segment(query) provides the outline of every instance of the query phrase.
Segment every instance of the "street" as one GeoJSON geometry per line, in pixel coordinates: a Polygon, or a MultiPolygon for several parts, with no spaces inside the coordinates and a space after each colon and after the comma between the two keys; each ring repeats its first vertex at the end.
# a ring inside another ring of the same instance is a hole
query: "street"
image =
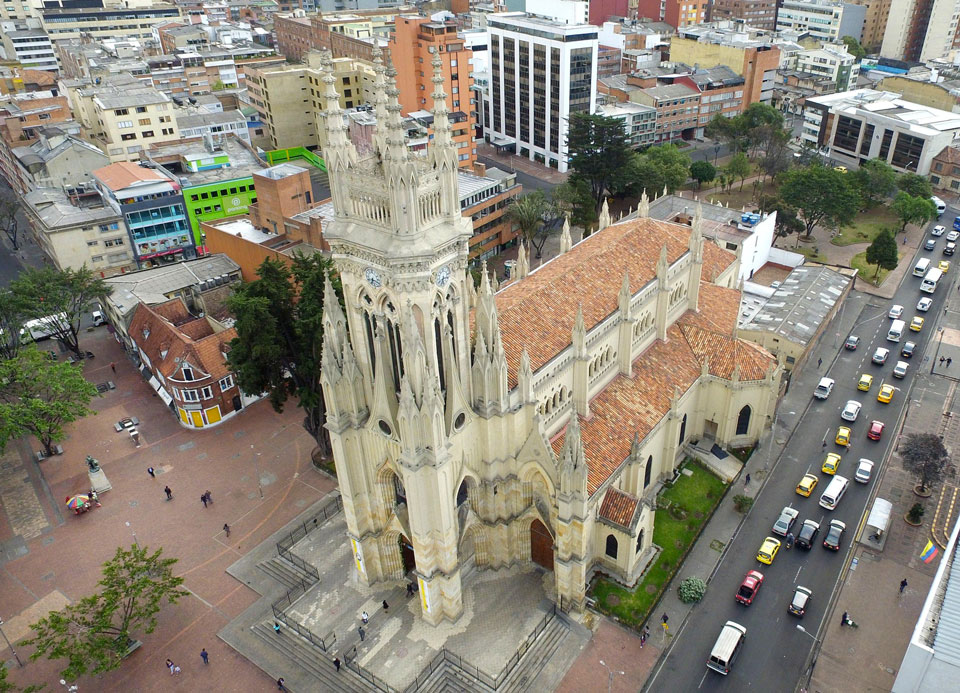
{"type": "MultiPolygon", "coordinates": [[[[943,312],[958,270],[952,266],[931,298],[934,304],[926,314],[916,311],[921,279],[911,274],[918,257],[929,257],[934,267],[941,258],[946,239],[940,238],[933,252],[920,251],[903,259],[909,269],[891,301],[854,291],[822,339],[824,347],[835,347],[835,359],[825,358],[818,372],[837,381],[832,393],[827,400],[815,400],[810,392],[805,411],[778,411],[778,423],[800,418],[787,443],[786,452],[777,460],[745,523],[732,541],[711,582],[705,599],[694,609],[670,645],[670,651],[648,680],[646,690],[744,690],[751,686],[766,691],[793,691],[808,665],[808,657],[814,645],[865,511],[870,493],[897,437],[912,380],[920,368],[929,368],[936,352],[937,319],[943,312]],[[807,518],[820,523],[820,531],[809,551],[782,548],[771,566],[756,561],[757,551],[786,504],[800,511],[792,530],[796,535],[807,518]],[[723,624],[730,619],[746,627],[746,642],[730,674],[725,677],[707,669],[705,664],[723,624]],[[819,469],[828,452],[843,454],[838,473],[850,480],[850,486],[834,512],[817,504],[831,477],[819,469]],[[906,329],[898,345],[885,339],[891,320],[886,316],[891,304],[902,304],[907,325],[916,314],[927,320],[919,334],[906,329]],[[747,571],[759,570],[766,578],[751,606],[740,606],[733,598],[747,571]],[[797,585],[812,589],[812,600],[802,620],[786,612],[797,585]],[[846,524],[839,552],[828,551],[821,545],[831,519],[838,519],[846,524]],[[915,341],[917,348],[903,380],[891,376],[904,342],[915,341]],[[855,483],[852,478],[860,457],[876,462],[870,484],[855,483]],[[794,488],[807,471],[819,476],[819,484],[808,499],[797,494],[794,488]],[[848,400],[858,400],[863,406],[854,424],[841,420],[839,414],[848,400]],[[834,437],[840,424],[852,428],[851,446],[846,450],[834,444],[834,437]],[[898,388],[890,405],[879,402],[876,396],[883,382],[898,388]],[[867,439],[867,428],[874,419],[887,424],[878,443],[867,439]],[[890,348],[890,355],[883,367],[870,363],[876,347],[890,348]],[[857,390],[858,377],[866,372],[875,378],[869,392],[857,390]],[[841,346],[849,333],[862,338],[856,351],[846,351],[841,346]],[[806,634],[795,627],[802,624],[806,634]]],[[[840,602],[833,613],[837,619],[846,608],[840,602]]],[[[945,220],[953,218],[952,210],[943,215],[945,220]]],[[[805,367],[818,368],[816,360],[805,367]]]]}

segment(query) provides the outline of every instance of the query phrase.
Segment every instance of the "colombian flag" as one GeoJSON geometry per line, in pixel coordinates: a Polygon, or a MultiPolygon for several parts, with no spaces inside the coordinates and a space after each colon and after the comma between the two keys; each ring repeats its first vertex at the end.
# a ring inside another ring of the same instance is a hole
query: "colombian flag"
{"type": "Polygon", "coordinates": [[[938,550],[932,541],[928,541],[920,557],[924,563],[929,563],[938,555],[938,550]]]}

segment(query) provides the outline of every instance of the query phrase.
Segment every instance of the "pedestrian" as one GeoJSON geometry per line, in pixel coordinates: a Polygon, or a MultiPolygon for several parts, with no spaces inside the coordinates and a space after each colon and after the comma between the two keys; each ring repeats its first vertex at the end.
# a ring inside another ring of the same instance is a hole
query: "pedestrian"
{"type": "Polygon", "coordinates": [[[333,663],[337,672],[339,672],[341,667],[341,661],[336,656],[333,661],[333,663]]]}
{"type": "Polygon", "coordinates": [[[848,612],[844,611],[842,615],[841,620],[841,626],[843,626],[847,625],[848,619],[848,612]]]}
{"type": "Polygon", "coordinates": [[[824,448],[825,449],[827,445],[826,439],[823,439],[822,442],[822,448],[824,448]]]}
{"type": "Polygon", "coordinates": [[[901,580],[899,589],[899,593],[902,594],[907,586],[908,586],[908,582],[906,578],[905,578],[901,580]]]}
{"type": "Polygon", "coordinates": [[[149,475],[151,478],[155,478],[155,471],[153,467],[148,467],[147,471],[149,475]]]}
{"type": "Polygon", "coordinates": [[[667,624],[668,620],[668,616],[666,612],[665,611],[661,618],[661,621],[663,625],[667,624]]]}
{"type": "Polygon", "coordinates": [[[208,503],[211,504],[213,503],[212,496],[212,492],[208,490],[206,490],[204,496],[205,494],[208,503]]]}
{"type": "Polygon", "coordinates": [[[229,525],[230,524],[225,523],[223,527],[223,529],[227,537],[229,538],[231,529],[229,525]]]}
{"type": "Polygon", "coordinates": [[[948,357],[946,360],[946,367],[947,365],[948,369],[952,362],[952,357],[948,357]]]}
{"type": "Polygon", "coordinates": [[[361,617],[363,624],[367,624],[369,620],[369,616],[367,612],[363,610],[361,617]]]}
{"type": "Polygon", "coordinates": [[[943,366],[945,359],[945,357],[941,356],[939,360],[940,365],[943,366]]]}
{"type": "Polygon", "coordinates": [[[175,665],[173,671],[173,675],[179,676],[181,672],[181,668],[177,665],[175,665]]]}
{"type": "Polygon", "coordinates": [[[175,674],[174,673],[174,663],[168,657],[166,660],[166,666],[169,670],[171,675],[175,674]]]}
{"type": "Polygon", "coordinates": [[[749,486],[751,480],[751,476],[748,472],[745,478],[745,488],[749,486]]]}
{"type": "Polygon", "coordinates": [[[204,507],[206,508],[207,506],[207,498],[205,494],[204,493],[201,497],[201,501],[204,507]]]}
{"type": "Polygon", "coordinates": [[[383,600],[382,605],[384,611],[387,612],[389,608],[389,606],[386,600],[383,600]]]}
{"type": "Polygon", "coordinates": [[[96,507],[103,507],[99,501],[99,496],[95,490],[91,489],[89,492],[88,496],[93,503],[94,503],[96,507]]]}
{"type": "Polygon", "coordinates": [[[275,621],[273,628],[274,632],[279,635],[281,628],[279,622],[275,621]]]}
{"type": "Polygon", "coordinates": [[[406,590],[406,593],[408,598],[414,595],[414,586],[412,582],[408,582],[406,590]]]}
{"type": "Polygon", "coordinates": [[[361,640],[362,641],[364,641],[365,637],[365,632],[362,626],[358,626],[358,633],[361,640]]]}
{"type": "Polygon", "coordinates": [[[284,685],[284,681],[285,681],[283,677],[279,677],[277,681],[278,689],[282,691],[286,690],[284,685]]]}
{"type": "Polygon", "coordinates": [[[208,658],[209,656],[204,647],[201,651],[200,655],[205,665],[208,664],[208,658]]]}
{"type": "Polygon", "coordinates": [[[822,358],[818,358],[818,370],[822,365],[822,358]]]}
{"type": "Polygon", "coordinates": [[[166,498],[168,501],[172,499],[172,492],[169,486],[165,486],[164,491],[166,495],[166,498]]]}
{"type": "Polygon", "coordinates": [[[111,370],[112,368],[113,373],[116,373],[116,366],[114,362],[111,362],[110,364],[111,370]]]}
{"type": "Polygon", "coordinates": [[[644,646],[647,638],[647,636],[645,632],[641,632],[640,639],[640,646],[641,650],[644,646]]]}
{"type": "Polygon", "coordinates": [[[648,639],[650,635],[650,629],[648,625],[645,625],[643,631],[643,633],[648,639]]]}

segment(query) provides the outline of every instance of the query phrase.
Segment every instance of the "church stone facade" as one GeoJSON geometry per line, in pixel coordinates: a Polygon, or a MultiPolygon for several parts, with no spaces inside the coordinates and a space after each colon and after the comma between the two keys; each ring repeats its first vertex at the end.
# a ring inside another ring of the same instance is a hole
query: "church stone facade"
{"type": "MultiPolygon", "coordinates": [[[[348,140],[330,65],[326,63],[327,146],[324,151],[337,218],[325,231],[342,283],[345,308],[341,310],[331,283],[326,286],[321,378],[347,526],[359,579],[367,584],[416,578],[425,621],[457,620],[462,611],[462,581],[468,572],[533,562],[553,572],[553,598],[566,610],[581,609],[589,576],[597,569],[633,584],[651,552],[656,483],[672,477],[689,440],[708,437],[725,446],[755,443],[773,414],[781,369],[763,348],[736,337],[738,257],[703,239],[699,214],[689,226],[647,219],[645,199],[635,219],[611,224],[605,208],[600,231],[573,246],[565,226],[561,255],[532,272],[522,251],[515,280],[501,287],[484,271],[477,289],[467,268],[471,223],[460,214],[456,160],[441,77],[434,77],[434,139],[425,157],[410,153],[404,140],[394,74],[377,59],[377,116],[379,127],[373,153],[361,158],[348,140]]],[[[436,76],[448,55],[437,52],[433,62],[436,76]]]]}

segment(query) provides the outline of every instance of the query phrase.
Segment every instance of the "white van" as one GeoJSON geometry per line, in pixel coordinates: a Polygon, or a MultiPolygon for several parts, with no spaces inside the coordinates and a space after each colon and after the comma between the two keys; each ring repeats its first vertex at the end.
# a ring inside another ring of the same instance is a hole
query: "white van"
{"type": "Polygon", "coordinates": [[[905,325],[903,320],[894,320],[891,324],[887,336],[887,341],[895,342],[899,342],[902,336],[905,325]]]}
{"type": "Polygon", "coordinates": [[[946,209],[946,205],[944,201],[940,198],[936,196],[933,196],[929,199],[935,204],[936,208],[938,217],[944,213],[946,209]]]}
{"type": "Polygon", "coordinates": [[[707,664],[708,668],[724,675],[729,674],[733,664],[741,649],[745,638],[746,628],[734,621],[727,621],[716,641],[707,664]]]}
{"type": "Polygon", "coordinates": [[[844,495],[849,485],[849,480],[836,474],[822,494],[818,505],[832,511],[844,495]]]}
{"type": "Polygon", "coordinates": [[[921,258],[916,264],[913,270],[913,275],[919,277],[923,277],[926,273],[929,268],[930,264],[930,260],[927,258],[921,258]]]}
{"type": "Polygon", "coordinates": [[[920,289],[923,292],[932,294],[936,290],[938,283],[942,277],[942,271],[937,268],[933,268],[928,270],[922,281],[920,289]]]}

